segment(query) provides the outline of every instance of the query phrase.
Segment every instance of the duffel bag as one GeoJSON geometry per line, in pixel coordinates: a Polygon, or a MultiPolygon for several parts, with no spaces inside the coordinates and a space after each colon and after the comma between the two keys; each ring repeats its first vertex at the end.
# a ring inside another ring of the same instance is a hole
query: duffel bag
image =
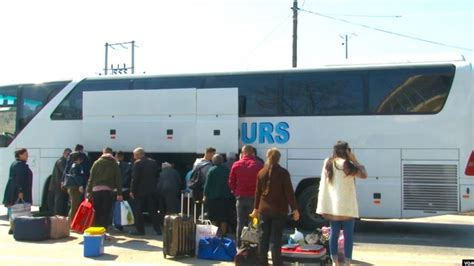
{"type": "Polygon", "coordinates": [[[234,240],[228,238],[212,237],[200,239],[199,243],[198,258],[204,259],[224,261],[234,261],[235,256],[237,252],[235,242],[234,240]]]}
{"type": "Polygon", "coordinates": [[[69,218],[57,215],[49,217],[50,219],[51,228],[50,233],[50,238],[53,239],[57,239],[66,238],[70,236],[70,224],[68,219],[69,218]]]}
{"type": "Polygon", "coordinates": [[[51,229],[49,217],[31,217],[21,216],[15,218],[13,222],[14,226],[13,235],[15,240],[20,241],[41,241],[46,240],[50,238],[50,231],[51,229]]]}

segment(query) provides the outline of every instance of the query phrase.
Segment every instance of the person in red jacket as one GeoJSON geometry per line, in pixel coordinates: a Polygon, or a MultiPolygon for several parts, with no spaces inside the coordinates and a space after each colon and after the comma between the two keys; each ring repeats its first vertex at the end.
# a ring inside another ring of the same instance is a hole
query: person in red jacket
{"type": "Polygon", "coordinates": [[[253,211],[258,172],[263,168],[263,164],[256,159],[253,146],[248,145],[242,146],[242,156],[240,160],[235,162],[232,166],[228,181],[230,189],[236,198],[237,220],[236,237],[238,246],[240,246],[240,238],[243,227],[249,223],[249,214],[253,211]]]}

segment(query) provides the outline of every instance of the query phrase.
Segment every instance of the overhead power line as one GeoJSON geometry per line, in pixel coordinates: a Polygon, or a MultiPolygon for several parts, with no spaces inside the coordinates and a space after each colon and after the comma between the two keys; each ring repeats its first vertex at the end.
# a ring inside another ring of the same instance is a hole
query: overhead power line
{"type": "Polygon", "coordinates": [[[371,15],[353,14],[341,14],[329,13],[325,13],[326,15],[337,16],[354,17],[359,17],[376,18],[400,18],[403,16],[401,15],[371,15]]]}
{"type": "Polygon", "coordinates": [[[436,45],[452,48],[468,51],[474,51],[474,49],[459,46],[451,45],[439,42],[429,40],[404,34],[394,32],[387,30],[382,29],[359,23],[352,22],[345,19],[338,18],[325,14],[312,11],[299,8],[297,9],[300,11],[305,12],[322,17],[334,20],[345,23],[354,25],[381,32],[405,38],[419,41],[436,45]]]}

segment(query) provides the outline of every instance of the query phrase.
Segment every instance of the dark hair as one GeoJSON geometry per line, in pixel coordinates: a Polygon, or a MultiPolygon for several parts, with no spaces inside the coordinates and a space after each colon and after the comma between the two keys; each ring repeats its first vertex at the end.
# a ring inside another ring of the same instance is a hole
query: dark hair
{"type": "Polygon", "coordinates": [[[326,171],[327,173],[327,177],[329,180],[331,182],[334,175],[334,171],[333,166],[335,167],[339,170],[343,170],[346,176],[350,175],[354,175],[356,174],[358,170],[347,158],[347,151],[351,151],[351,148],[350,148],[348,143],[344,141],[338,141],[333,147],[333,154],[328,160],[325,166],[326,171]],[[343,165],[343,169],[339,169],[337,167],[335,164],[334,159],[336,158],[340,158],[345,160],[343,165]]]}
{"type": "Polygon", "coordinates": [[[108,147],[106,147],[103,149],[103,153],[112,154],[113,154],[113,152],[112,148],[108,147]]]}
{"type": "Polygon", "coordinates": [[[242,148],[242,152],[248,155],[255,155],[255,152],[256,150],[253,146],[249,145],[244,145],[242,148]]]}
{"type": "Polygon", "coordinates": [[[69,148],[65,148],[67,149],[64,149],[63,153],[67,153],[66,152],[70,153],[73,151],[69,148]]]}
{"type": "Polygon", "coordinates": [[[20,148],[22,149],[15,150],[14,154],[15,158],[15,159],[19,159],[20,155],[25,154],[23,153],[27,152],[27,149],[25,148],[20,148]]]}
{"type": "Polygon", "coordinates": [[[207,147],[209,148],[206,148],[205,152],[206,154],[211,153],[215,153],[216,151],[216,149],[212,147],[207,147]]]}
{"type": "Polygon", "coordinates": [[[116,157],[120,156],[124,156],[124,152],[122,151],[117,151],[115,154],[116,157]]]}
{"type": "Polygon", "coordinates": [[[76,151],[77,152],[72,152],[70,155],[70,159],[73,163],[74,162],[81,158],[81,153],[76,151]]]}
{"type": "Polygon", "coordinates": [[[78,144],[76,145],[74,150],[77,151],[83,151],[84,150],[84,146],[80,144],[78,144]]]}

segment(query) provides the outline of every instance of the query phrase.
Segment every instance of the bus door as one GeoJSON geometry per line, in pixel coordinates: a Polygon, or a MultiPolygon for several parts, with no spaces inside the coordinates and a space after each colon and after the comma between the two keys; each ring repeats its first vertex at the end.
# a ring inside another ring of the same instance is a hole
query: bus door
{"type": "Polygon", "coordinates": [[[207,147],[216,147],[217,153],[238,152],[238,88],[214,88],[212,89],[197,89],[196,130],[196,153],[203,153],[207,147]]]}
{"type": "Polygon", "coordinates": [[[33,176],[32,183],[33,181],[32,188],[32,194],[33,204],[35,205],[39,205],[41,204],[41,200],[40,196],[42,191],[41,192],[42,187],[40,186],[41,182],[40,161],[40,149],[36,149],[28,148],[28,165],[32,172],[33,176]]]}

